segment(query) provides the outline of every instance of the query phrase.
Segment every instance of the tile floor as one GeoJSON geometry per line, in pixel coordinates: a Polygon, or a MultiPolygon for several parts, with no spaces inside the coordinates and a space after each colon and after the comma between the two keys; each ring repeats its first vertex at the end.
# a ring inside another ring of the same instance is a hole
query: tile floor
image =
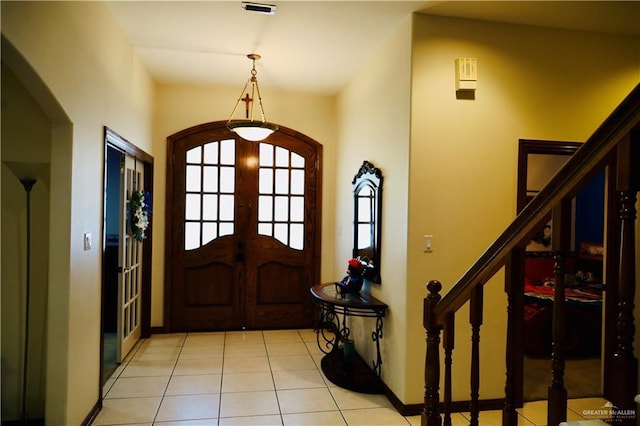
{"type": "MultiPolygon", "coordinates": [[[[384,396],[355,393],[336,386],[326,379],[319,368],[322,353],[318,348],[314,330],[275,330],[268,331],[164,334],[141,340],[105,384],[103,406],[93,425],[225,426],[230,425],[386,425],[420,425],[420,416],[404,417],[399,414],[384,396]]],[[[544,425],[546,421],[546,401],[527,403],[520,411],[522,425],[544,425]]],[[[585,410],[598,410],[606,401],[596,398],[569,401],[569,420],[585,420],[580,414],[585,410]]],[[[480,413],[480,425],[501,425],[501,411],[480,413]]],[[[453,417],[453,426],[468,424],[468,416],[457,412],[453,417]]]]}

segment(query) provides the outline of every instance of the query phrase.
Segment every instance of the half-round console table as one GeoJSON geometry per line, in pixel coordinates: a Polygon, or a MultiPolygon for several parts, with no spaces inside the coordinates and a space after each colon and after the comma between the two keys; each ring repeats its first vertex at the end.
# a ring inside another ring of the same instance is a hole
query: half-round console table
{"type": "Polygon", "coordinates": [[[341,295],[334,283],[317,284],[311,288],[311,294],[314,302],[319,308],[319,320],[316,330],[318,346],[325,355],[321,362],[321,368],[328,379],[340,387],[363,393],[384,393],[384,385],[380,379],[381,365],[380,340],[383,336],[383,320],[388,306],[374,297],[364,294],[349,294],[341,295]],[[344,345],[353,344],[350,328],[346,324],[348,316],[368,317],[376,318],[376,327],[372,334],[372,339],[376,347],[376,360],[372,361],[372,369],[356,353],[349,353],[354,349],[344,345]]]}

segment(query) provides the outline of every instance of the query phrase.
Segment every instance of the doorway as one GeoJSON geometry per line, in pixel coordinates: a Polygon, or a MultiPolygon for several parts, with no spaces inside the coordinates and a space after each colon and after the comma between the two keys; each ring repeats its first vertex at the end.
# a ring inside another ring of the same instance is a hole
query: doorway
{"type": "MultiPolygon", "coordinates": [[[[603,264],[602,260],[604,232],[604,201],[605,181],[603,172],[594,177],[576,196],[572,203],[571,249],[567,257],[565,267],[567,290],[567,338],[565,346],[565,386],[570,398],[602,395],[602,378],[603,282],[603,264]],[[599,251],[599,256],[584,252],[587,248],[599,251]]],[[[549,236],[554,230],[549,217],[540,224],[540,231],[524,249],[521,259],[525,292],[524,300],[523,375],[523,400],[529,401],[547,399],[547,388],[551,382],[551,336],[552,304],[553,285],[555,277],[553,253],[549,236]]],[[[518,174],[518,213],[541,190],[582,144],[565,142],[521,140],[519,147],[518,174]]]]}
{"type": "Polygon", "coordinates": [[[321,145],[300,133],[282,127],[264,142],[250,142],[240,138],[226,128],[226,122],[214,122],[187,129],[168,138],[167,193],[167,282],[165,286],[165,322],[171,331],[259,329],[309,327],[313,320],[313,310],[309,288],[319,280],[320,244],[321,145]]]}
{"type": "Polygon", "coordinates": [[[102,319],[103,345],[103,380],[107,380],[112,375],[119,363],[117,343],[118,299],[118,267],[120,204],[120,172],[124,154],[112,147],[107,145],[106,155],[105,224],[105,245],[103,257],[103,315],[102,319]]]}
{"type": "Polygon", "coordinates": [[[150,202],[151,196],[152,158],[110,130],[105,128],[105,151],[104,180],[105,186],[104,209],[102,286],[102,344],[101,361],[102,369],[101,382],[104,383],[112,374],[140,337],[149,337],[150,288],[150,226],[142,233],[135,234],[134,200],[141,194],[145,194],[150,202]]]}

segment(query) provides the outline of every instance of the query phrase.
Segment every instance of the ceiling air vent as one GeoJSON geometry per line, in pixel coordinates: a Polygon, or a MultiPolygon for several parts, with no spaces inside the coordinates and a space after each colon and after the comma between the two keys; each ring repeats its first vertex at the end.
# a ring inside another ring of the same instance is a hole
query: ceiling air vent
{"type": "Polygon", "coordinates": [[[246,10],[246,11],[265,14],[274,15],[276,11],[276,6],[274,5],[245,2],[242,2],[242,8],[246,10]]]}

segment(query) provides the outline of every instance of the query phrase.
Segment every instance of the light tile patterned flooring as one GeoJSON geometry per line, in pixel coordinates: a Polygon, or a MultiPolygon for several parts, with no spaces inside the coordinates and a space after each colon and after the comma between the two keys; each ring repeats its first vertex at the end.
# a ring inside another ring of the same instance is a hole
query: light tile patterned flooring
{"type": "MultiPolygon", "coordinates": [[[[360,394],[337,387],[325,378],[319,367],[323,354],[318,348],[314,330],[275,330],[267,331],[161,334],[140,341],[105,384],[103,408],[92,425],[158,425],[162,426],[291,425],[385,425],[420,425],[420,416],[402,417],[383,395],[360,394]]],[[[546,401],[526,403],[520,411],[520,425],[546,425],[546,401]]],[[[595,410],[603,406],[605,401],[598,398],[569,401],[568,420],[584,420],[579,414],[585,409],[595,410]]],[[[501,411],[480,413],[480,424],[490,426],[501,425],[501,411]]],[[[468,414],[455,413],[452,418],[454,426],[468,424],[468,414]]]]}

